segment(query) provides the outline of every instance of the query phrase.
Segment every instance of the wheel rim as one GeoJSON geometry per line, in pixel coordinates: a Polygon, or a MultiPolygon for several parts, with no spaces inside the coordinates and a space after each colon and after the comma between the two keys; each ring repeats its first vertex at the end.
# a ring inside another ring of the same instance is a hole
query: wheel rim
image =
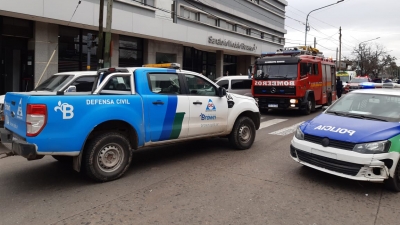
{"type": "Polygon", "coordinates": [[[247,125],[243,125],[239,130],[239,136],[240,140],[242,143],[246,143],[249,142],[252,136],[252,134],[251,130],[247,125]]]}
{"type": "Polygon", "coordinates": [[[124,158],[124,153],[123,149],[120,145],[116,144],[111,144],[104,146],[99,152],[97,158],[97,163],[100,169],[101,170],[108,173],[113,172],[120,168],[124,158]]]}
{"type": "Polygon", "coordinates": [[[312,107],[312,102],[310,101],[308,101],[308,109],[311,109],[312,107]]]}

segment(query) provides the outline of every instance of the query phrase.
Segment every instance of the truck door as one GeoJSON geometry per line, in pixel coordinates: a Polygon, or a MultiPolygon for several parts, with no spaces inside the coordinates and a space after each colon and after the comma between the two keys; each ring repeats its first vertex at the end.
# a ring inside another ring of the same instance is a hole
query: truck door
{"type": "Polygon", "coordinates": [[[144,112],[146,132],[146,142],[152,142],[165,141],[175,139],[179,139],[187,137],[188,132],[189,110],[188,96],[183,94],[182,82],[179,78],[178,74],[174,72],[160,72],[160,70],[148,69],[150,70],[141,70],[135,72],[136,84],[143,84],[141,85],[137,85],[137,90],[143,96],[145,112],[144,112]]]}
{"type": "Polygon", "coordinates": [[[199,76],[188,74],[184,74],[189,93],[189,103],[190,111],[189,130],[188,137],[217,134],[226,131],[227,127],[228,103],[226,97],[219,97],[217,93],[217,88],[214,84],[199,76]]]}

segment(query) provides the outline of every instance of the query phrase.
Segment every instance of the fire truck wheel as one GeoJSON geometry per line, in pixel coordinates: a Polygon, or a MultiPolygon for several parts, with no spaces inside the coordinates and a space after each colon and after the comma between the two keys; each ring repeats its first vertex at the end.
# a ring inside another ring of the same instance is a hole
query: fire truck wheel
{"type": "Polygon", "coordinates": [[[308,97],[307,103],[302,110],[303,114],[308,115],[312,112],[310,111],[315,111],[315,102],[313,98],[312,97],[308,97]]]}
{"type": "Polygon", "coordinates": [[[326,106],[330,106],[332,103],[332,95],[330,94],[328,95],[328,99],[326,105],[326,106]]]}

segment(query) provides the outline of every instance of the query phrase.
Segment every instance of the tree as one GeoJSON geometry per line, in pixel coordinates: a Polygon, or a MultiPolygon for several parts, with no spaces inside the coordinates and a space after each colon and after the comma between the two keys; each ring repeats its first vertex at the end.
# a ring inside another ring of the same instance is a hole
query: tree
{"type": "Polygon", "coordinates": [[[381,45],[377,44],[373,46],[367,44],[363,44],[353,49],[353,54],[356,55],[355,61],[357,61],[358,67],[358,73],[361,75],[371,75],[374,77],[376,77],[383,72],[385,68],[392,64],[397,59],[393,56],[389,55],[385,48],[381,45]]]}

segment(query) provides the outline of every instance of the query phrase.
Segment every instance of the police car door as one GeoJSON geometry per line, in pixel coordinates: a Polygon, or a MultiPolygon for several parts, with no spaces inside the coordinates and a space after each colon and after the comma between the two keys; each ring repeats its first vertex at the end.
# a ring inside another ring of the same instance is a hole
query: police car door
{"type": "Polygon", "coordinates": [[[189,132],[188,137],[217,134],[226,131],[227,127],[228,104],[226,97],[219,97],[217,91],[217,87],[208,80],[201,76],[188,74],[184,74],[188,90],[190,114],[189,125],[189,132]]]}

